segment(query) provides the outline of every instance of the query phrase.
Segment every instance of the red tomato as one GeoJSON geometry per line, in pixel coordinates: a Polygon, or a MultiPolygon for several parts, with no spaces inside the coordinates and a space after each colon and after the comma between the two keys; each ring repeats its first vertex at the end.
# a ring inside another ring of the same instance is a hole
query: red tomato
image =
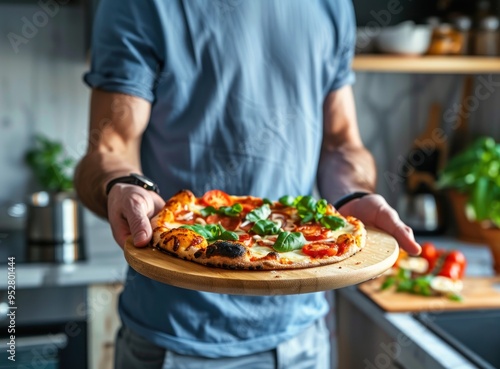
{"type": "Polygon", "coordinates": [[[314,258],[321,258],[327,256],[335,256],[337,253],[337,248],[335,244],[315,243],[305,245],[302,249],[302,250],[305,254],[314,258]]]}
{"type": "Polygon", "coordinates": [[[460,264],[452,262],[445,262],[438,275],[450,278],[454,280],[459,280],[462,273],[462,267],[460,264]]]}
{"type": "Polygon", "coordinates": [[[232,201],[229,195],[226,193],[220,190],[212,190],[205,193],[202,198],[203,203],[208,206],[212,206],[216,208],[218,208],[222,206],[230,206],[232,205],[232,201]]]}
{"type": "Polygon", "coordinates": [[[318,225],[304,225],[297,227],[296,231],[301,232],[308,241],[315,241],[325,239],[325,234],[328,230],[324,229],[324,228],[318,225]]]}
{"type": "Polygon", "coordinates": [[[451,251],[446,257],[445,261],[448,262],[452,262],[457,263],[461,265],[465,265],[466,263],[466,259],[463,253],[455,250],[456,251],[451,251]]]}
{"type": "Polygon", "coordinates": [[[454,250],[455,251],[452,251],[446,256],[445,263],[455,263],[460,265],[461,266],[459,278],[462,279],[465,273],[467,262],[465,256],[462,252],[454,250]]]}
{"type": "Polygon", "coordinates": [[[420,255],[422,257],[427,260],[427,261],[429,265],[427,272],[427,273],[433,270],[439,257],[439,254],[437,250],[433,244],[429,242],[422,244],[422,251],[420,255]]]}

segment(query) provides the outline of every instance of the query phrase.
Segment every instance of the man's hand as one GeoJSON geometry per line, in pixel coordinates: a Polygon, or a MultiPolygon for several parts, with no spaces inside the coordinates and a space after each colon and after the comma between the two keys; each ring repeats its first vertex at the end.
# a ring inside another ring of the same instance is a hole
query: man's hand
{"type": "Polygon", "coordinates": [[[116,242],[123,248],[128,237],[132,235],[135,246],[140,247],[146,246],[152,237],[152,228],[150,223],[150,219],[161,210],[165,203],[163,199],[155,192],[146,190],[138,186],[127,184],[116,184],[112,188],[108,196],[108,219],[116,242]]]}
{"type": "Polygon", "coordinates": [[[401,221],[397,213],[386,201],[381,195],[373,194],[349,202],[337,210],[343,215],[351,215],[361,220],[367,226],[372,226],[380,229],[392,235],[397,241],[399,245],[411,255],[418,255],[421,250],[420,245],[415,241],[412,229],[401,221]]]}

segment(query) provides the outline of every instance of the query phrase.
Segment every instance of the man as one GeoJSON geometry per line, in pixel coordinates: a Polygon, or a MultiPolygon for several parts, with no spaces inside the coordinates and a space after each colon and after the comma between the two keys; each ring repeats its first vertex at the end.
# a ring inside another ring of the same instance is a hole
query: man
{"type": "MultiPolygon", "coordinates": [[[[311,193],[315,182],[322,196],[333,202],[353,192],[374,192],[375,168],[372,157],[363,146],[358,130],[351,86],[354,77],[350,67],[354,47],[355,27],[349,0],[314,1],[292,0],[215,1],[103,0],[95,20],[91,71],[85,77],[92,90],[88,152],[79,165],[76,175],[77,190],[83,202],[96,213],[108,218],[116,241],[122,247],[130,234],[137,247],[145,247],[153,234],[149,220],[164,205],[164,200],[183,188],[193,190],[199,197],[207,189],[217,188],[236,195],[253,195],[277,199],[284,194],[297,195],[311,193]],[[143,173],[159,186],[161,195],[128,182],[139,179],[114,180],[132,173],[143,173]]],[[[116,368],[329,368],[328,334],[323,322],[328,306],[322,293],[272,297],[222,295],[181,289],[150,280],[130,269],[119,308],[123,324],[117,339],[116,368]]],[[[400,245],[411,253],[420,251],[410,230],[379,195],[356,196],[340,208],[341,213],[357,216],[366,224],[382,228],[396,237],[400,245]]]]}

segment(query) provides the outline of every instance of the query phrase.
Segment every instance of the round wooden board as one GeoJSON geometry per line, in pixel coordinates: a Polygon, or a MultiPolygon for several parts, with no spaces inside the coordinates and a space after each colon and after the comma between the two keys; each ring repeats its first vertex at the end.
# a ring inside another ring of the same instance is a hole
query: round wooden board
{"type": "Polygon", "coordinates": [[[125,257],[130,266],[139,273],[154,280],[164,283],[183,288],[209,292],[244,295],[278,295],[307,293],[340,288],[360,283],[380,275],[394,264],[398,255],[398,245],[394,238],[380,230],[368,229],[367,244],[365,248],[353,256],[341,262],[319,267],[287,270],[263,271],[228,270],[208,267],[171,256],[150,247],[142,248],[136,248],[129,239],[124,246],[125,257]]]}

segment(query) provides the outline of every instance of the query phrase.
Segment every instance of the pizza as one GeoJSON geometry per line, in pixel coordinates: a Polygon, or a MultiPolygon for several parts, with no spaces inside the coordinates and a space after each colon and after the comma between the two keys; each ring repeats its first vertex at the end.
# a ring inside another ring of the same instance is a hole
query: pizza
{"type": "Polygon", "coordinates": [[[182,190],[168,200],[162,210],[152,219],[153,235],[150,245],[155,248],[174,256],[207,266],[227,269],[262,270],[291,269],[313,267],[339,262],[359,252],[366,245],[366,231],[362,221],[350,216],[344,217],[330,204],[324,199],[318,200],[311,196],[284,196],[275,201],[252,196],[233,196],[219,190],[211,190],[198,199],[190,190],[182,190]]]}

